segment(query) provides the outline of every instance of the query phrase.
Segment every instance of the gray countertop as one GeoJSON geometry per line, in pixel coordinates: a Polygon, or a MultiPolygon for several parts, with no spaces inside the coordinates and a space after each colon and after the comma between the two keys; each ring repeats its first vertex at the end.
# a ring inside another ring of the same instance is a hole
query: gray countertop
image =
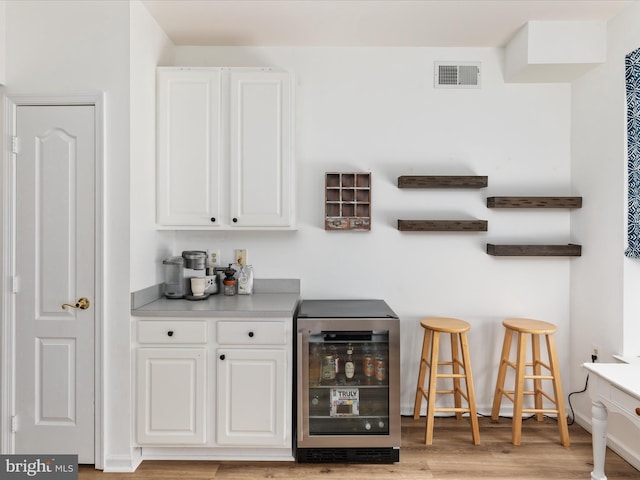
{"type": "Polygon", "coordinates": [[[271,293],[264,294],[226,296],[219,294],[213,295],[204,300],[192,301],[186,300],[161,298],[131,311],[133,316],[165,316],[204,317],[220,317],[224,316],[233,317],[243,317],[247,316],[258,317],[270,317],[293,316],[300,294],[271,293]]]}
{"type": "MultiPolygon", "coordinates": [[[[180,299],[168,299],[157,294],[160,290],[152,288],[132,294],[132,316],[145,317],[245,317],[292,317],[295,311],[300,298],[298,280],[292,288],[281,288],[282,282],[278,283],[276,288],[260,288],[261,293],[254,293],[250,295],[244,295],[226,296],[221,293],[210,296],[206,299],[193,301],[180,299]]],[[[270,287],[276,284],[271,282],[270,287]]]]}

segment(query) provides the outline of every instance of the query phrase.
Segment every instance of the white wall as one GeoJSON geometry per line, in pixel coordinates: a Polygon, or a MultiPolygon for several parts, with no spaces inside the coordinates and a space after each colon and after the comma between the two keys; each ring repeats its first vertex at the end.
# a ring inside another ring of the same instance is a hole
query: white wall
{"type": "Polygon", "coordinates": [[[502,49],[374,48],[241,48],[177,47],[176,65],[256,66],[267,65],[291,68],[297,77],[297,105],[298,231],[249,233],[177,232],[176,251],[197,248],[221,249],[223,261],[232,261],[234,248],[246,248],[258,278],[301,278],[302,298],[384,298],[402,319],[402,412],[412,412],[421,342],[420,318],[433,314],[464,317],[473,325],[470,335],[473,369],[480,412],[489,413],[502,337],[501,320],[507,316],[525,316],[545,319],[559,325],[558,342],[563,375],[569,380],[569,279],[570,258],[496,258],[485,254],[485,243],[565,243],[587,239],[569,238],[569,211],[505,211],[486,209],[486,195],[566,195],[570,192],[570,86],[505,84],[502,77],[502,49]],[[372,231],[368,233],[326,232],[323,227],[323,184],[325,171],[372,171],[372,231]],[[489,176],[489,188],[481,190],[401,190],[396,187],[397,176],[413,174],[473,174],[489,176]],[[482,89],[473,90],[433,89],[433,62],[437,60],[482,61],[482,89]],[[397,219],[488,219],[489,233],[404,233],[395,228],[397,219]]]}
{"type": "MultiPolygon", "coordinates": [[[[624,70],[624,56],[640,46],[640,4],[634,2],[629,8],[608,24],[608,50],[606,63],[573,84],[572,105],[572,151],[571,176],[574,189],[585,193],[584,208],[572,214],[571,229],[573,237],[589,239],[581,258],[571,264],[571,366],[573,391],[583,388],[586,375],[579,366],[581,362],[589,361],[593,344],[600,346],[599,362],[612,362],[612,354],[640,355],[640,295],[640,261],[623,257],[626,244],[626,113],[624,70]]],[[[637,440],[637,431],[627,426],[613,415],[610,419],[610,444],[640,469],[640,451],[637,440]]],[[[579,422],[589,428],[591,404],[587,395],[576,397],[576,414],[579,422]]]]}
{"type": "Polygon", "coordinates": [[[131,388],[130,370],[129,211],[130,104],[129,99],[129,2],[114,0],[108,2],[87,0],[82,2],[22,1],[6,2],[7,26],[7,93],[16,93],[50,95],[70,95],[89,92],[105,92],[106,104],[104,231],[104,272],[103,295],[104,319],[103,347],[105,354],[104,448],[107,464],[128,463],[131,457],[131,434],[132,416],[130,408],[131,388]]]}
{"type": "Polygon", "coordinates": [[[131,191],[130,223],[131,235],[130,256],[131,274],[131,292],[162,282],[161,261],[172,251],[173,233],[155,229],[155,149],[156,65],[173,62],[173,44],[140,2],[134,0],[131,4],[131,99],[130,108],[131,130],[131,179],[130,187],[131,191]]]}
{"type": "Polygon", "coordinates": [[[4,85],[6,82],[6,0],[0,0],[0,85],[4,85]]]}

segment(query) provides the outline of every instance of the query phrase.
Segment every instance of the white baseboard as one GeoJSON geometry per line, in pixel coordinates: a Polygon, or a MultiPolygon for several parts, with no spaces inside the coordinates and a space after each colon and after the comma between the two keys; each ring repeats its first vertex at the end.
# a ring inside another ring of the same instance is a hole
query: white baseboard
{"type": "Polygon", "coordinates": [[[134,448],[130,455],[113,455],[105,457],[103,472],[126,473],[134,472],[143,461],[140,448],[134,448]]]}

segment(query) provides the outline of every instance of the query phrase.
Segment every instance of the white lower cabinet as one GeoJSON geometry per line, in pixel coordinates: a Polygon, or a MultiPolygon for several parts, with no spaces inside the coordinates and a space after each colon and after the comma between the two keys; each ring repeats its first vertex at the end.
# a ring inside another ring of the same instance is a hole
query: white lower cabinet
{"type": "Polygon", "coordinates": [[[192,458],[231,459],[292,459],[292,318],[217,318],[198,320],[135,318],[136,402],[136,443],[152,458],[192,458]]]}
{"type": "Polygon", "coordinates": [[[181,444],[185,445],[206,444],[206,415],[205,411],[206,395],[206,350],[202,348],[140,348],[137,352],[138,386],[137,393],[138,397],[137,420],[138,442],[145,444],[181,444]]]}
{"type": "Polygon", "coordinates": [[[222,348],[218,350],[217,375],[217,443],[221,445],[272,446],[285,446],[290,437],[285,430],[287,410],[284,396],[285,392],[284,378],[286,355],[283,350],[266,350],[222,348]]]}

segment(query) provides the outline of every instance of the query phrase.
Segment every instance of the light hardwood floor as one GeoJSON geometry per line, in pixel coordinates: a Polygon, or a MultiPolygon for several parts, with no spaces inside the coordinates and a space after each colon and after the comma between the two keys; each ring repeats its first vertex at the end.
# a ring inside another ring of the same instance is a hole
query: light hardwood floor
{"type": "MultiPolygon", "coordinates": [[[[80,467],[79,480],[238,480],[242,479],[367,480],[416,480],[423,479],[446,480],[499,479],[537,480],[574,479],[589,480],[592,466],[591,435],[577,425],[570,426],[571,447],[560,446],[557,425],[552,418],[539,423],[530,418],[523,423],[522,445],[515,447],[510,442],[510,419],[503,419],[493,424],[489,418],[480,418],[481,445],[475,447],[471,441],[471,433],[468,420],[457,421],[453,418],[436,418],[433,446],[424,446],[424,417],[415,422],[411,417],[402,417],[402,443],[399,463],[382,465],[302,464],[291,462],[224,462],[146,461],[133,473],[104,473],[87,466],[80,467]]],[[[627,463],[612,451],[607,450],[605,472],[610,480],[629,479],[640,479],[640,472],[627,463]]]]}

